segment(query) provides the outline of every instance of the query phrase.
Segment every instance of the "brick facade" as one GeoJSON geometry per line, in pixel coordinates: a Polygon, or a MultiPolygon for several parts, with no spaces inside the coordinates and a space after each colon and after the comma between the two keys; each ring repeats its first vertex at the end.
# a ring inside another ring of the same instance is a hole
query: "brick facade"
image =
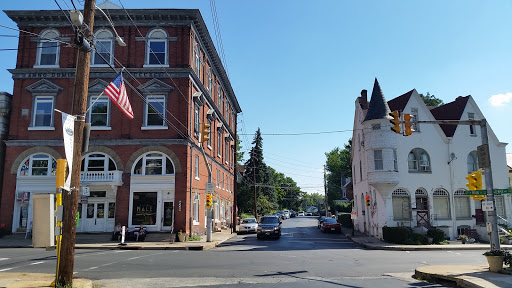
{"type": "MultiPolygon", "coordinates": [[[[90,66],[89,97],[98,96],[104,86],[114,79],[122,66],[126,67],[123,74],[128,95],[135,117],[129,120],[112,102],[107,111],[110,123],[99,128],[94,126],[90,134],[89,151],[81,156],[104,155],[117,167],[113,172],[110,167],[99,173],[101,177],[108,174],[121,175],[118,180],[90,180],[85,170],[81,184],[97,194],[106,191],[106,195],[88,198],[78,231],[111,231],[116,223],[132,226],[141,221],[151,230],[159,231],[168,229],[166,205],[173,205],[173,229],[201,234],[205,234],[205,188],[208,181],[208,173],[201,150],[194,112],[195,107],[199,107],[199,123],[212,121],[210,146],[204,145],[208,161],[212,166],[212,183],[224,183],[215,187],[215,197],[219,198],[216,224],[223,227],[230,226],[234,207],[234,161],[237,115],[241,110],[226,73],[198,10],[151,10],[141,9],[127,10],[134,22],[130,21],[123,9],[110,9],[108,14],[112,17],[117,31],[127,45],[123,48],[112,41],[116,72],[109,67],[90,66]],[[148,33],[156,28],[166,32],[166,65],[148,65],[146,51],[148,33]],[[167,122],[157,127],[147,125],[147,103],[155,96],[164,96],[167,122]],[[173,172],[134,172],[138,163],[146,163],[140,171],[153,171],[150,156],[163,155],[165,160],[157,161],[173,163],[173,172]],[[194,47],[198,47],[201,68],[196,70],[194,47]],[[143,208],[133,206],[135,200],[144,202],[143,208]],[[115,216],[107,214],[109,207],[115,207],[115,216]],[[199,156],[198,178],[196,176],[196,156],[199,156]],[[198,208],[198,218],[193,220],[194,210],[198,208]],[[199,204],[194,206],[194,197],[199,197],[199,204]],[[213,88],[209,84],[209,75],[212,75],[213,88]],[[146,211],[137,219],[139,211],[146,211]],[[104,225],[98,226],[100,221],[106,221],[104,225]],[[217,141],[219,132],[221,142],[217,141]]],[[[36,166],[33,161],[29,169],[31,175],[20,175],[20,169],[27,159],[36,155],[46,155],[56,159],[65,157],[63,143],[61,114],[54,111],[52,124],[42,129],[34,126],[35,96],[53,96],[54,108],[70,114],[73,101],[74,76],[77,54],[77,49],[60,44],[57,67],[37,66],[39,46],[45,39],[37,37],[20,37],[16,68],[10,70],[14,80],[10,126],[7,144],[0,216],[0,221],[14,232],[23,232],[30,221],[31,200],[20,200],[19,193],[54,193],[55,176],[33,177],[36,166]]],[[[73,30],[61,11],[4,11],[21,29],[41,35],[50,29],[59,33],[61,42],[73,42],[73,30]]],[[[107,21],[97,13],[94,28],[95,33],[100,30],[113,31],[107,21]]]]}

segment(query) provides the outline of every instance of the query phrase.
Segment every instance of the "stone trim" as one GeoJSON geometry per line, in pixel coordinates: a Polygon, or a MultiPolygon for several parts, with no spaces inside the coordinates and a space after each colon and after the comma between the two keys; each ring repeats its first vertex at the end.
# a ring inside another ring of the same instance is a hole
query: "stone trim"
{"type": "Polygon", "coordinates": [[[58,159],[63,159],[62,155],[61,155],[55,150],[51,148],[42,146],[38,146],[36,147],[30,148],[18,155],[18,156],[11,167],[11,174],[17,174],[18,167],[21,165],[22,161],[28,157],[33,154],[38,154],[42,153],[51,155],[53,158],[58,159]]]}
{"type": "Polygon", "coordinates": [[[173,151],[166,147],[162,146],[147,146],[141,148],[132,154],[132,155],[127,162],[125,168],[123,172],[131,174],[131,169],[138,158],[144,154],[154,151],[160,152],[166,155],[170,158],[174,165],[175,174],[181,172],[182,170],[180,161],[178,157],[173,151]]]}

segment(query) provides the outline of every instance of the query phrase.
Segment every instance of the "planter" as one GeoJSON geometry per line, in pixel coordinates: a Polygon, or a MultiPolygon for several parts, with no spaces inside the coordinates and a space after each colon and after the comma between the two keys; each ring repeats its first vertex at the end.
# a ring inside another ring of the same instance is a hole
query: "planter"
{"type": "Polygon", "coordinates": [[[500,272],[502,269],[503,268],[504,256],[485,256],[487,259],[489,266],[489,270],[492,272],[500,272]]]}
{"type": "Polygon", "coordinates": [[[181,242],[185,242],[186,240],[186,236],[187,236],[184,232],[183,234],[179,233],[178,236],[178,241],[181,242]]]}

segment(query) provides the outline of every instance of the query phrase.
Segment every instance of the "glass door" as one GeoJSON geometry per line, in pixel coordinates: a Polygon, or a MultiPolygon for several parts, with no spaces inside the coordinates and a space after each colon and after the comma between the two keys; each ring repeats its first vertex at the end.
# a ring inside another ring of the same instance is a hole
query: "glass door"
{"type": "Polygon", "coordinates": [[[164,201],[163,204],[163,209],[162,226],[162,230],[171,231],[172,229],[173,224],[174,214],[173,202],[169,201],[164,201]]]}

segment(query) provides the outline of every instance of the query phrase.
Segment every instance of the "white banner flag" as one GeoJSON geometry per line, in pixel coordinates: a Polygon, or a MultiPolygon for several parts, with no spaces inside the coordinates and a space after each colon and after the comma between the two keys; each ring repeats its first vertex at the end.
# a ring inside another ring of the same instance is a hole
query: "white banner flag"
{"type": "Polygon", "coordinates": [[[70,185],[72,170],[73,160],[74,138],[74,124],[76,117],[62,112],[63,134],[64,144],[66,157],[68,168],[69,173],[64,185],[63,189],[70,191],[70,185]]]}

